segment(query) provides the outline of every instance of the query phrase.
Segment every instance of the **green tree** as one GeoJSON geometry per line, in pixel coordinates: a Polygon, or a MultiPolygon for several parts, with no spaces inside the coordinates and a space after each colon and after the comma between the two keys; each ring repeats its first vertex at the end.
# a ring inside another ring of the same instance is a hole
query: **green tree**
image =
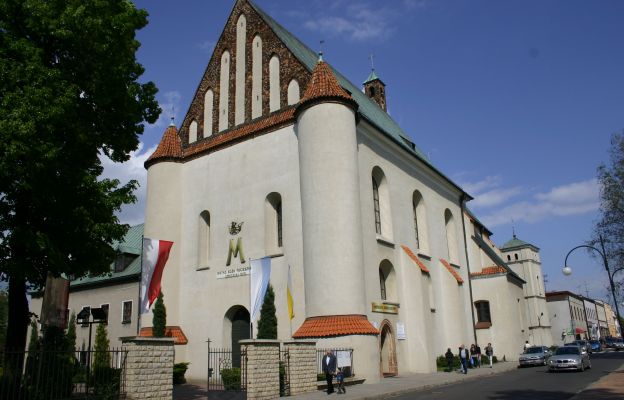
{"type": "Polygon", "coordinates": [[[67,350],[72,353],[76,351],[76,316],[75,312],[72,312],[68,325],[66,334],[67,344],[67,350]]]}
{"type": "MultiPolygon", "coordinates": [[[[624,267],[624,142],[624,132],[614,134],[611,139],[610,158],[610,163],[599,165],[596,175],[600,185],[600,218],[595,226],[592,242],[596,247],[601,248],[600,237],[604,239],[604,249],[611,271],[624,267]]],[[[620,290],[624,279],[624,273],[619,273],[615,278],[621,278],[616,282],[616,288],[620,290]]],[[[592,253],[593,257],[598,254],[592,253]]]]}
{"type": "Polygon", "coordinates": [[[29,342],[28,347],[28,351],[31,352],[38,350],[39,344],[39,334],[37,320],[33,319],[30,324],[31,328],[31,333],[29,342]]]}
{"type": "Polygon", "coordinates": [[[258,330],[257,339],[277,339],[277,323],[276,310],[274,302],[275,298],[274,291],[271,285],[269,284],[260,312],[260,317],[258,323],[258,330]]]}
{"type": "Polygon", "coordinates": [[[136,150],[145,122],[154,123],[161,112],[155,98],[157,90],[152,82],[142,83],[138,81],[145,69],[135,60],[139,44],[134,34],[147,24],[147,13],[127,0],[1,0],[0,6],[0,169],[0,273],[9,283],[9,312],[6,348],[24,350],[29,316],[26,294],[27,282],[37,288],[43,286],[48,271],[57,276],[64,274],[74,277],[106,273],[116,254],[110,244],[121,239],[129,227],[121,224],[115,214],[123,205],[136,201],[133,192],[137,185],[135,181],[125,183],[100,177],[103,169],[100,157],[107,157],[116,162],[128,161],[130,151],[136,150]]]}
{"type": "Polygon", "coordinates": [[[96,331],[94,353],[92,368],[96,370],[100,368],[106,368],[110,367],[111,358],[109,348],[110,343],[107,334],[106,324],[98,324],[96,331]]]}
{"type": "Polygon", "coordinates": [[[4,348],[6,337],[6,333],[8,317],[8,297],[6,291],[2,290],[0,293],[0,349],[4,348]]]}
{"type": "Polygon", "coordinates": [[[153,327],[153,337],[164,337],[166,328],[166,309],[163,298],[164,296],[161,290],[154,305],[153,314],[153,319],[152,323],[153,327]]]}

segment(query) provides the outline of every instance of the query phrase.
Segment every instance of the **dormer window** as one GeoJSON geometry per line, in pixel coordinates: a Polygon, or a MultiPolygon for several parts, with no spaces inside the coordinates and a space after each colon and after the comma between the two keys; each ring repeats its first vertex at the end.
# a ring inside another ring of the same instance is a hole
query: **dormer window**
{"type": "Polygon", "coordinates": [[[121,272],[125,270],[134,260],[137,256],[135,255],[130,254],[126,253],[119,253],[116,258],[114,268],[114,272],[121,272]]]}

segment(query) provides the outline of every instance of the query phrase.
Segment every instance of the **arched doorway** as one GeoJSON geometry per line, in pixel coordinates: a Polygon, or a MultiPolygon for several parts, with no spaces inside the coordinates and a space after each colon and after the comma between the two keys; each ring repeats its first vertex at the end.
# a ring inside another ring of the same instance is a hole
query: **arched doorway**
{"type": "Polygon", "coordinates": [[[226,312],[224,328],[226,337],[230,340],[232,352],[232,367],[241,367],[240,353],[241,354],[239,340],[250,339],[250,315],[247,309],[242,306],[238,305],[232,307],[226,312]]]}
{"type": "Polygon", "coordinates": [[[396,376],[398,373],[398,369],[395,344],[394,336],[390,322],[386,320],[384,320],[381,325],[380,332],[380,371],[383,377],[396,376]]]}

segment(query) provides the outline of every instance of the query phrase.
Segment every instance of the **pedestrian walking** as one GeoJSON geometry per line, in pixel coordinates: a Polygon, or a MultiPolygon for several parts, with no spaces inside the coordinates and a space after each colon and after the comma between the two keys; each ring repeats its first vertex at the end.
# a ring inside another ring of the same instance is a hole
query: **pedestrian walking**
{"type": "Polygon", "coordinates": [[[488,357],[490,368],[492,368],[493,350],[491,343],[487,343],[489,344],[485,347],[486,356],[488,357]]]}
{"type": "Polygon", "coordinates": [[[467,367],[468,369],[467,363],[468,365],[470,355],[468,349],[467,350],[463,344],[462,344],[459,349],[459,357],[462,368],[462,372],[467,375],[467,367]]]}
{"type": "Polygon", "coordinates": [[[470,364],[472,368],[476,368],[477,364],[477,358],[476,345],[474,344],[472,344],[470,348],[470,364]]]}
{"type": "Polygon", "coordinates": [[[482,355],[480,346],[477,344],[475,344],[477,359],[476,357],[477,362],[476,367],[477,365],[480,369],[481,367],[482,361],[481,359],[482,355]]]}
{"type": "Polygon", "coordinates": [[[446,354],[445,352],[445,356],[447,364],[447,372],[451,372],[453,371],[453,367],[454,355],[451,350],[452,349],[448,348],[446,354]]]}

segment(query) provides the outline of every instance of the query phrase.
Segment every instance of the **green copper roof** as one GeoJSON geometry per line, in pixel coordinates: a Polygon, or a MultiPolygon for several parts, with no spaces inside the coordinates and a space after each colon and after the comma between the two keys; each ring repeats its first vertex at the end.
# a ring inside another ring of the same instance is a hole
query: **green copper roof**
{"type": "Polygon", "coordinates": [[[485,240],[476,234],[475,236],[472,236],[473,239],[495,263],[499,266],[504,268],[507,272],[507,273],[523,283],[527,283],[511,269],[505,262],[488,244],[485,240]]]}
{"type": "Polygon", "coordinates": [[[365,84],[372,81],[376,80],[380,80],[376,74],[375,70],[373,69],[364,83],[365,84]]]}
{"type": "Polygon", "coordinates": [[[528,246],[536,248],[536,247],[531,244],[526,242],[519,239],[514,235],[513,234],[513,238],[504,244],[501,248],[501,250],[505,250],[513,248],[524,247],[528,246]]]}
{"type": "MultiPolygon", "coordinates": [[[[372,100],[338,71],[330,66],[337,79],[342,87],[349,92],[358,105],[360,114],[367,120],[393,139],[397,144],[422,161],[430,167],[445,180],[462,192],[465,193],[458,185],[433,166],[423,152],[410,140],[408,136],[390,116],[384,111],[372,100]]],[[[303,65],[311,72],[318,61],[318,54],[303,43],[266,13],[252,1],[247,1],[264,20],[284,44],[303,65]]]]}
{"type": "Polygon", "coordinates": [[[114,272],[115,262],[111,263],[109,273],[101,276],[89,276],[74,280],[70,284],[71,289],[91,285],[100,285],[139,276],[141,272],[141,260],[142,242],[144,227],[144,223],[131,227],[128,231],[121,242],[117,242],[113,244],[113,248],[119,252],[137,256],[122,272],[114,272]]]}

